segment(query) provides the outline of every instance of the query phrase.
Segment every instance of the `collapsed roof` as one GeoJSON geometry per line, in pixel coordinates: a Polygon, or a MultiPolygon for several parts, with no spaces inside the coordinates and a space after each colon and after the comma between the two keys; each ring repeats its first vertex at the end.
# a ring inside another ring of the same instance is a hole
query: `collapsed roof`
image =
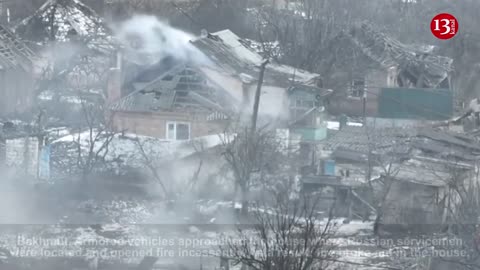
{"type": "Polygon", "coordinates": [[[374,28],[371,24],[364,22],[356,26],[350,31],[350,37],[355,44],[361,49],[364,54],[385,68],[397,67],[400,74],[410,81],[415,87],[436,88],[447,79],[449,74],[452,70],[452,64],[453,60],[450,58],[431,54],[431,50],[426,50],[412,46],[408,46],[390,37],[374,28]]]}
{"type": "MultiPolygon", "coordinates": [[[[258,79],[261,65],[264,60],[260,55],[256,53],[248,47],[246,42],[231,31],[227,29],[214,33],[209,34],[192,42],[192,44],[210,59],[216,67],[232,76],[240,77],[242,81],[248,81],[252,82],[258,79]]],[[[283,65],[273,62],[267,64],[264,81],[267,84],[286,88],[296,84],[303,84],[315,86],[321,75],[312,73],[289,66],[283,65]]]]}
{"type": "Polygon", "coordinates": [[[48,0],[32,15],[26,18],[15,27],[15,32],[24,38],[35,42],[58,41],[62,42],[72,40],[78,38],[84,41],[88,48],[102,52],[108,52],[113,48],[108,29],[100,17],[91,8],[77,0],[48,0]]]}
{"type": "Polygon", "coordinates": [[[133,84],[135,91],[116,102],[111,105],[110,109],[115,111],[136,112],[148,112],[171,111],[176,109],[194,111],[222,111],[224,107],[223,103],[227,98],[222,96],[222,92],[218,91],[211,85],[209,85],[204,77],[196,68],[183,64],[179,64],[170,70],[149,83],[139,83],[133,84]]]}
{"type": "Polygon", "coordinates": [[[21,39],[5,27],[0,24],[0,64],[2,68],[21,68],[27,71],[31,69],[32,60],[36,55],[25,45],[21,39]]]}

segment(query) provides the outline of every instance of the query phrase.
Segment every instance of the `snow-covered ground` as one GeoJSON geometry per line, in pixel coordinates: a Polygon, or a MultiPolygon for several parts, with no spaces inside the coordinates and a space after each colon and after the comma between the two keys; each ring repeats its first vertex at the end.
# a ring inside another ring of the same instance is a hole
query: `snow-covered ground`
{"type": "MultiPolygon", "coordinates": [[[[181,212],[174,209],[167,210],[166,205],[158,202],[126,199],[102,201],[89,200],[79,203],[55,225],[31,225],[11,227],[0,227],[0,248],[8,249],[14,258],[54,258],[61,251],[65,258],[86,258],[91,261],[95,257],[100,257],[100,261],[115,261],[136,264],[145,256],[153,255],[159,257],[159,264],[186,264],[188,269],[197,269],[201,263],[205,269],[212,269],[219,265],[219,258],[214,256],[220,251],[219,246],[237,235],[233,222],[229,224],[217,217],[228,211],[232,212],[233,203],[229,201],[201,200],[188,202],[192,211],[181,212]],[[76,219],[81,214],[86,218],[84,223],[92,224],[92,217],[102,217],[95,222],[104,225],[82,225],[76,219]],[[197,214],[208,222],[202,223],[194,219],[197,214]],[[167,222],[169,217],[175,222],[167,222]]],[[[336,232],[330,241],[335,246],[334,253],[339,261],[349,263],[335,263],[331,269],[382,269],[382,266],[407,265],[415,263],[418,258],[394,257],[410,247],[388,244],[379,247],[380,240],[373,236],[373,223],[354,220],[345,223],[343,218],[337,218],[332,221],[336,232]]]]}
{"type": "MultiPolygon", "coordinates": [[[[340,123],[337,121],[326,121],[327,125],[327,128],[333,130],[339,130],[340,126],[340,123]]],[[[347,126],[353,126],[360,127],[364,125],[362,123],[352,122],[347,122],[347,126]]]]}
{"type": "MultiPolygon", "coordinates": [[[[120,158],[133,167],[143,165],[142,156],[147,155],[155,160],[160,160],[164,161],[180,159],[186,157],[199,151],[208,149],[220,145],[228,138],[223,134],[204,136],[188,141],[171,141],[132,134],[116,134],[108,145],[108,151],[106,154],[106,160],[116,160],[120,158]]],[[[101,134],[100,135],[95,130],[91,135],[89,131],[80,133],[67,135],[52,142],[52,145],[64,143],[75,143],[79,141],[84,151],[88,151],[89,146],[94,143],[94,151],[97,151],[106,143],[107,137],[101,134]],[[100,139],[94,140],[97,134],[100,139]]]]}

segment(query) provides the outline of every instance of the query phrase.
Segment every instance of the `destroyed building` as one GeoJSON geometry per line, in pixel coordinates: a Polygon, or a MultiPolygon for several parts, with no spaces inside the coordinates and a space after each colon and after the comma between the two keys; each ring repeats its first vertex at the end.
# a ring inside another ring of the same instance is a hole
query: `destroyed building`
{"type": "Polygon", "coordinates": [[[224,112],[228,98],[221,96],[222,92],[218,91],[204,79],[196,68],[181,64],[163,74],[150,83],[143,85],[135,84],[136,90],[130,94],[113,103],[110,107],[112,113],[113,125],[116,130],[129,132],[173,140],[185,140],[210,134],[222,133],[223,129],[218,125],[217,121],[227,120],[227,116],[224,112]]]}
{"type": "Polygon", "coordinates": [[[449,222],[451,207],[447,204],[453,200],[449,191],[455,187],[468,187],[478,184],[479,179],[475,175],[476,161],[480,155],[480,146],[473,137],[425,127],[421,129],[407,128],[389,128],[367,129],[360,127],[344,127],[322,143],[315,162],[316,166],[313,171],[305,170],[303,178],[305,187],[311,189],[322,187],[343,187],[349,201],[344,201],[354,215],[363,216],[366,209],[373,214],[377,211],[372,199],[372,194],[364,191],[373,188],[372,192],[386,195],[381,207],[382,214],[381,224],[403,226],[429,224],[444,224],[449,222]],[[392,180],[392,184],[386,189],[385,179],[392,180]]]}
{"type": "Polygon", "coordinates": [[[350,32],[341,34],[341,42],[337,40],[340,44],[345,44],[358,53],[357,61],[361,63],[361,67],[351,71],[349,83],[345,87],[345,94],[331,102],[328,110],[335,114],[345,113],[350,116],[420,120],[444,120],[452,117],[454,106],[454,96],[451,84],[452,59],[434,54],[433,46],[424,46],[406,45],[392,38],[381,32],[369,23],[365,22],[352,28],[350,32]]]}
{"type": "MultiPolygon", "coordinates": [[[[265,74],[262,84],[260,103],[260,114],[271,123],[275,122],[281,127],[288,128],[292,134],[296,134],[303,140],[317,141],[326,138],[326,127],[323,110],[325,102],[333,91],[322,87],[320,75],[273,62],[266,64],[265,74]]],[[[227,29],[207,36],[193,42],[194,46],[198,49],[212,61],[214,65],[203,65],[202,68],[209,77],[220,85],[225,85],[227,90],[241,106],[243,111],[249,113],[253,107],[254,94],[257,88],[261,65],[264,60],[260,55],[252,51],[244,40],[227,29]]]]}
{"type": "Polygon", "coordinates": [[[33,103],[35,93],[34,84],[34,74],[35,72],[34,63],[36,56],[24,43],[21,39],[5,27],[0,25],[0,93],[2,97],[0,100],[0,115],[4,115],[14,113],[20,113],[30,109],[33,103]]]}
{"type": "MultiPolygon", "coordinates": [[[[252,113],[254,93],[257,87],[262,57],[248,48],[239,37],[227,29],[192,40],[191,46],[206,58],[205,61],[182,61],[172,58],[167,58],[133,77],[124,71],[117,71],[117,82],[111,83],[108,90],[115,129],[122,130],[169,139],[186,139],[220,132],[225,129],[225,121],[235,113],[239,112],[248,115],[252,113]]],[[[269,63],[266,67],[260,99],[260,119],[266,123],[270,121],[287,128],[292,127],[292,131],[307,140],[320,140],[326,137],[326,126],[321,115],[324,114],[323,101],[332,91],[318,87],[318,75],[275,63],[269,63]]]]}
{"type": "Polygon", "coordinates": [[[40,106],[46,108],[48,114],[62,120],[65,108],[72,105],[76,107],[69,111],[75,114],[82,100],[89,103],[103,101],[107,72],[114,55],[116,46],[110,30],[100,17],[88,6],[77,0],[48,0],[31,15],[25,18],[14,27],[14,31],[39,55],[34,64],[40,72],[36,73],[37,85],[37,100],[40,106]]]}
{"type": "Polygon", "coordinates": [[[15,31],[19,36],[36,44],[44,45],[50,42],[70,42],[74,41],[81,42],[89,49],[102,53],[110,52],[112,48],[110,31],[100,17],[89,7],[78,0],[48,0],[33,14],[23,20],[15,27],[15,31]]]}

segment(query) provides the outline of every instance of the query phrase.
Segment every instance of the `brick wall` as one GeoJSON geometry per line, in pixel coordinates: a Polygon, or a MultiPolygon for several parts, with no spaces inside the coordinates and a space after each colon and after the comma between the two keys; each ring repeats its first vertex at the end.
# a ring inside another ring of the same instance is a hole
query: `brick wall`
{"type": "MultiPolygon", "coordinates": [[[[385,70],[370,70],[366,73],[365,78],[365,86],[367,90],[366,111],[366,115],[372,117],[376,116],[378,111],[378,99],[380,88],[388,86],[388,81],[389,73],[385,70]]],[[[329,112],[336,115],[341,114],[346,114],[350,116],[363,116],[363,102],[362,98],[352,97],[340,97],[342,98],[332,99],[328,107],[329,112]]]]}
{"type": "Polygon", "coordinates": [[[135,133],[139,135],[151,136],[163,139],[166,139],[166,128],[167,122],[173,121],[190,123],[191,132],[190,137],[192,138],[221,133],[224,129],[222,125],[218,122],[212,121],[206,121],[206,114],[199,114],[176,112],[148,113],[116,112],[112,114],[113,120],[113,129],[117,131],[124,131],[128,133],[135,133]]]}
{"type": "Polygon", "coordinates": [[[111,104],[113,102],[121,98],[122,79],[121,70],[118,68],[110,68],[108,76],[107,87],[107,103],[111,104]]]}

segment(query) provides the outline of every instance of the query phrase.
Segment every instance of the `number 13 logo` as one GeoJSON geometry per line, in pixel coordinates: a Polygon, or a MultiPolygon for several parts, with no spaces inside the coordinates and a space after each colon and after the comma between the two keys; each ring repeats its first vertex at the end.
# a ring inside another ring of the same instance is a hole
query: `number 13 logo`
{"type": "Polygon", "coordinates": [[[443,14],[439,14],[432,19],[431,24],[431,30],[434,36],[440,39],[449,39],[455,36],[458,31],[458,21],[453,15],[445,13],[441,13],[443,14]]]}

